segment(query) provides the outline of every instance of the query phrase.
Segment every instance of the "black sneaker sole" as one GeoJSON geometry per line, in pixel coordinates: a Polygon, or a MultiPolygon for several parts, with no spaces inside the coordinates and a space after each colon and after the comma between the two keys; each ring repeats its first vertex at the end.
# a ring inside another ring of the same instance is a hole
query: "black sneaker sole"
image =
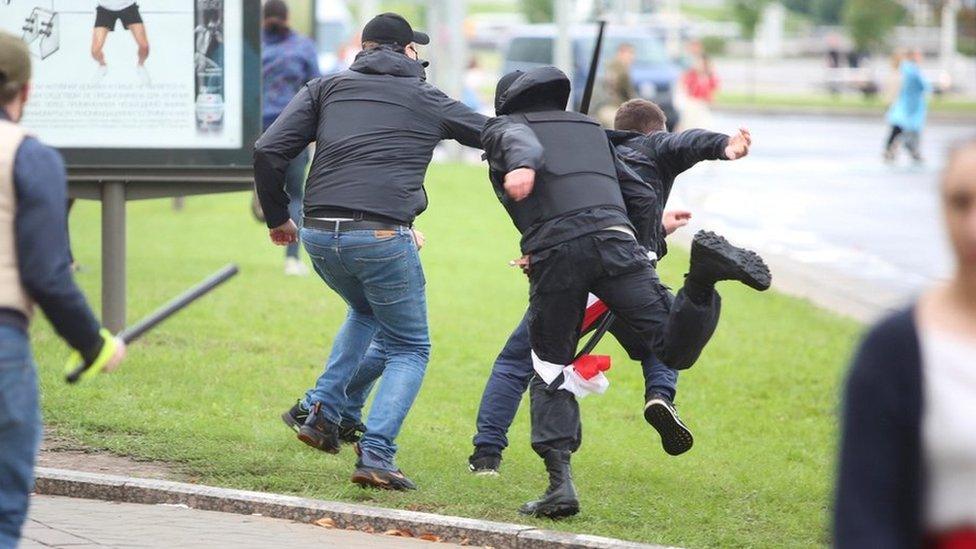
{"type": "Polygon", "coordinates": [[[554,520],[569,517],[578,514],[580,509],[578,504],[564,504],[542,509],[538,509],[533,512],[529,512],[519,509],[519,513],[528,516],[549,518],[554,520]]]}
{"type": "Polygon", "coordinates": [[[771,274],[769,269],[762,258],[755,252],[734,246],[722,236],[710,231],[701,231],[693,238],[693,249],[692,256],[701,255],[707,256],[718,262],[729,264],[733,266],[732,280],[737,280],[754,289],[761,291],[767,290],[771,284],[771,274]]]}
{"type": "Polygon", "coordinates": [[[681,455],[691,449],[694,441],[692,433],[680,420],[663,400],[653,399],[646,404],[644,411],[645,420],[659,433],[663,447],[666,453],[673,456],[681,455]]]}
{"type": "Polygon", "coordinates": [[[330,454],[339,454],[340,448],[338,444],[334,446],[330,444],[316,431],[303,425],[300,428],[298,432],[297,438],[307,445],[330,454]]]}
{"type": "Polygon", "coordinates": [[[287,412],[282,413],[280,417],[285,424],[296,433],[298,433],[302,424],[295,419],[290,413],[290,411],[285,411],[287,412]]]}
{"type": "Polygon", "coordinates": [[[374,488],[386,490],[403,491],[415,490],[416,488],[403,485],[385,478],[372,471],[357,469],[353,474],[350,481],[358,485],[362,488],[374,488]]]}

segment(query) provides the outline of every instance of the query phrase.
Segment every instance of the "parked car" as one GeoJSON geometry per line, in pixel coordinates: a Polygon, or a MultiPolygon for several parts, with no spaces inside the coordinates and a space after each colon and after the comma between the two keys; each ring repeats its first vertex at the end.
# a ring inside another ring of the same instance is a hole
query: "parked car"
{"type": "MultiPolygon", "coordinates": [[[[674,106],[674,91],[681,73],[681,67],[668,57],[660,31],[646,28],[608,26],[605,35],[598,70],[598,82],[607,64],[613,59],[619,46],[627,42],[635,47],[636,57],[630,73],[638,95],[658,104],[667,114],[670,128],[677,124],[679,116],[674,106]]],[[[511,30],[504,51],[503,73],[514,70],[530,70],[539,66],[555,64],[555,45],[557,30],[553,24],[519,26],[511,30]]],[[[572,26],[570,33],[572,44],[572,68],[570,76],[572,84],[572,108],[578,109],[585,85],[597,33],[597,25],[572,26]]]]}

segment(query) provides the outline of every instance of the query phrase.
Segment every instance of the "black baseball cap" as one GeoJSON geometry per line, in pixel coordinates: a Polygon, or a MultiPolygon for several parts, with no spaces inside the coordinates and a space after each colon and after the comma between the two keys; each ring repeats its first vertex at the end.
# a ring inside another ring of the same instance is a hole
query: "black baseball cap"
{"type": "Polygon", "coordinates": [[[405,18],[398,14],[388,12],[376,16],[365,25],[362,32],[362,40],[376,42],[382,44],[396,44],[404,47],[413,42],[422,45],[429,44],[430,40],[429,36],[422,32],[414,31],[405,18]]]}

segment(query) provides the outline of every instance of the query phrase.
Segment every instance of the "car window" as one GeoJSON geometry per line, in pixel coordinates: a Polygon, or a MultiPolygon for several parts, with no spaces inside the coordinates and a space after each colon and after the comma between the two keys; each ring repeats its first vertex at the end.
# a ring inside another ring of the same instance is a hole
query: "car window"
{"type": "Polygon", "coordinates": [[[536,37],[523,37],[514,39],[510,42],[507,60],[513,62],[522,62],[548,64],[553,63],[553,40],[550,38],[536,37]]]}

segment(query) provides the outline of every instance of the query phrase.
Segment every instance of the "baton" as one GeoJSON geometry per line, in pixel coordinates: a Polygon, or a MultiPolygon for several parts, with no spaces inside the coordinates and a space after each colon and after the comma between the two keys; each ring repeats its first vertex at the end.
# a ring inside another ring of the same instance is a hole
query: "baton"
{"type": "Polygon", "coordinates": [[[598,31],[587,78],[584,89],[579,112],[583,114],[588,114],[596,77],[602,47],[606,21],[600,20],[598,23],[598,31]]]}
{"type": "MultiPolygon", "coordinates": [[[[116,336],[127,345],[135,341],[174,314],[180,311],[201,297],[205,295],[238,273],[238,266],[230,264],[192,288],[179,295],[163,306],[133,325],[125,329],[116,336]]],[[[71,372],[66,374],[66,381],[73,384],[79,381],[81,377],[92,365],[81,362],[71,372]]]]}

